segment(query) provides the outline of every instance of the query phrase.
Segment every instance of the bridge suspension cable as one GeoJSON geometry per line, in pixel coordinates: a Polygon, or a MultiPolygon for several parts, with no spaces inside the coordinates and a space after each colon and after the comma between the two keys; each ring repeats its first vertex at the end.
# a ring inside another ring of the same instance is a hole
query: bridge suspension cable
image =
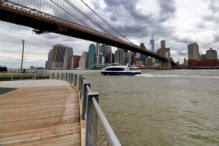
{"type": "Polygon", "coordinates": [[[79,9],[72,3],[68,0],[64,0],[64,2],[65,2],[79,13],[92,23],[104,32],[113,36],[113,35],[101,26],[88,16],[79,9]]]}
{"type": "Polygon", "coordinates": [[[131,43],[133,43],[124,36],[120,33],[108,23],[99,15],[87,4],[82,0],[81,0],[82,4],[83,2],[85,6],[86,6],[97,16],[104,22],[106,23],[104,24],[106,24],[118,34],[131,43]]]}
{"type": "Polygon", "coordinates": [[[90,28],[92,28],[84,22],[79,19],[75,16],[69,12],[67,11],[59,5],[52,0],[49,0],[56,5],[58,7],[68,14],[73,17],[80,22],[86,26],[90,28]]]}

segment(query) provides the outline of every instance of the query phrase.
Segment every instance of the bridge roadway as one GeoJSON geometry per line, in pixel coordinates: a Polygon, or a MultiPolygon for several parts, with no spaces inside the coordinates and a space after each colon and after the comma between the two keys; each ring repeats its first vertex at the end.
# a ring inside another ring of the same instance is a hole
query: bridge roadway
{"type": "Polygon", "coordinates": [[[67,82],[58,80],[29,80],[24,81],[10,81],[0,82],[0,90],[4,89],[6,92],[6,88],[13,89],[18,88],[18,89],[7,93],[1,92],[0,99],[0,145],[58,145],[56,146],[65,145],[81,145],[81,136],[80,121],[79,110],[78,95],[77,91],[70,86],[67,82]]]}
{"type": "MultiPolygon", "coordinates": [[[[97,42],[101,43],[106,44],[120,48],[124,48],[132,51],[147,55],[153,57],[162,61],[168,61],[168,58],[157,54],[149,50],[147,50],[131,43],[110,35],[108,34],[103,33],[90,28],[82,26],[78,24],[53,16],[28,7],[17,4],[10,1],[2,2],[4,1],[0,0],[1,4],[0,5],[0,20],[30,27],[34,28],[39,33],[51,32],[60,34],[72,37],[80,38],[86,40],[97,42]]],[[[172,65],[177,65],[173,62],[171,62],[172,65]]]]}

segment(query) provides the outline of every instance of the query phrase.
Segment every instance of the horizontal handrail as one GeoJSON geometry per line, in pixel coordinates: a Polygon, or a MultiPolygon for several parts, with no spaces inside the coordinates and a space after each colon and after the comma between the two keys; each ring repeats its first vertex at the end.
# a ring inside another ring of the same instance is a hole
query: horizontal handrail
{"type": "Polygon", "coordinates": [[[91,93],[91,90],[87,84],[86,86],[88,93],[91,93]]]}

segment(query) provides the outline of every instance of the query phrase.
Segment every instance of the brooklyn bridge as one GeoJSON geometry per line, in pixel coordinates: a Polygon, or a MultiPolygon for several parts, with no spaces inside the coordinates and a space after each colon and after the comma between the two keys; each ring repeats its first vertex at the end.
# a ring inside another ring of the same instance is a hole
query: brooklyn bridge
{"type": "Polygon", "coordinates": [[[129,40],[124,36],[110,24],[108,23],[89,6],[82,0],[80,1],[58,0],[8,0],[0,0],[0,20],[33,28],[33,30],[36,34],[51,33],[55,33],[63,35],[82,39],[105,44],[120,48],[124,48],[134,52],[137,52],[160,60],[160,69],[170,69],[170,65],[177,65],[172,61],[170,61],[170,51],[165,51],[161,54],[157,54],[154,52],[136,45],[129,40]]]}

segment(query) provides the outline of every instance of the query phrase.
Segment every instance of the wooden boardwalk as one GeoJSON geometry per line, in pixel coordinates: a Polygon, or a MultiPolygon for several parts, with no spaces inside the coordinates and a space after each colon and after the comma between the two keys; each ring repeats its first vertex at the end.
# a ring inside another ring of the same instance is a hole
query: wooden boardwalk
{"type": "Polygon", "coordinates": [[[77,145],[81,145],[81,137],[80,120],[79,111],[78,94],[76,90],[69,85],[64,85],[60,86],[28,87],[23,87],[11,92],[6,94],[0,95],[0,146],[9,145],[39,145],[41,146],[45,145],[60,146],[77,145]]]}

